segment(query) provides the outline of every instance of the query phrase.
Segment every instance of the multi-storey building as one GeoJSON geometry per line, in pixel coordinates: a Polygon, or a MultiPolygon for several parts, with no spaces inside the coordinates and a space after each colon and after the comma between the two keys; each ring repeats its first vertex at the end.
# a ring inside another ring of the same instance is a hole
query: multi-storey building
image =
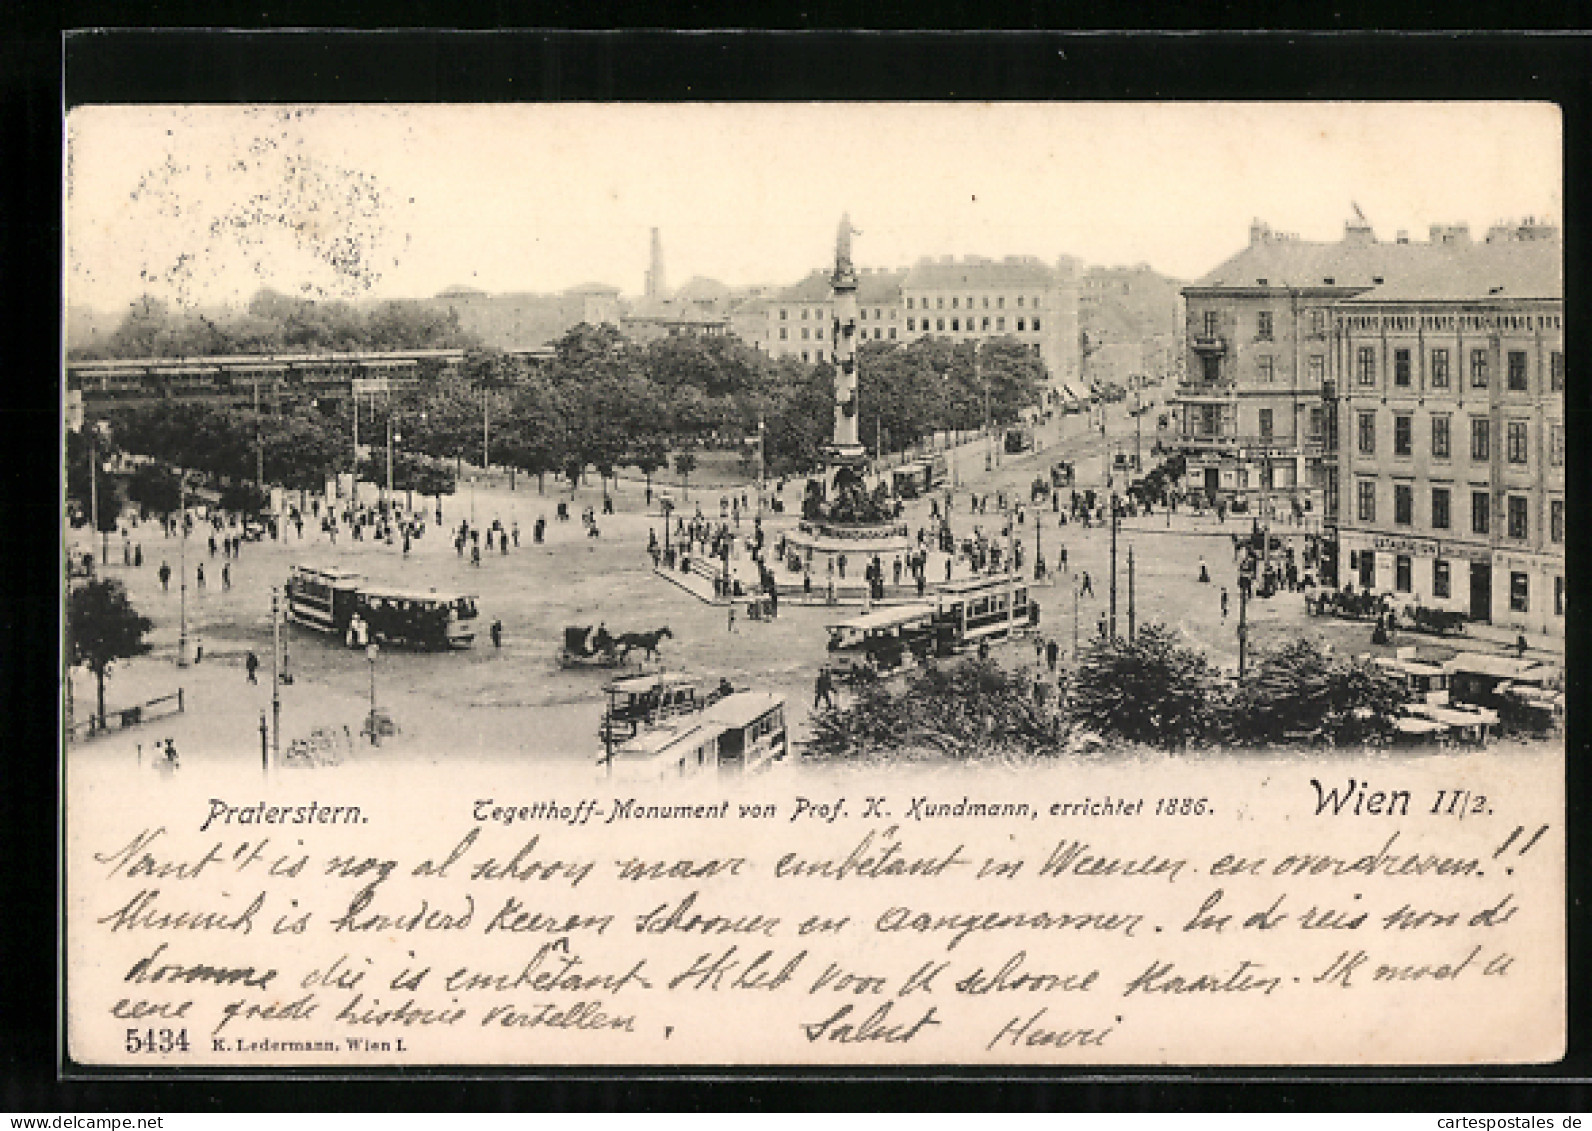
{"type": "Polygon", "coordinates": [[[1486,243],[1472,245],[1337,303],[1333,311],[1328,409],[1337,419],[1335,450],[1326,457],[1327,518],[1337,533],[1338,580],[1526,632],[1563,634],[1565,601],[1564,388],[1562,245],[1553,227],[1494,228],[1486,243]]]}
{"type": "MultiPolygon", "coordinates": [[[[816,269],[796,284],[777,291],[765,304],[763,332],[754,343],[774,357],[800,357],[803,361],[822,362],[833,356],[833,342],[828,340],[833,320],[830,271],[816,269]]],[[[858,338],[897,341],[903,337],[902,271],[862,268],[858,272],[858,338]]]]}
{"type": "Polygon", "coordinates": [[[1080,393],[1079,296],[1077,261],[1063,256],[1054,268],[1032,256],[1009,256],[999,261],[971,256],[961,260],[948,257],[921,260],[907,272],[901,284],[905,340],[941,335],[960,341],[1011,337],[1034,346],[1050,372],[1054,400],[1071,399],[1080,393]]]}

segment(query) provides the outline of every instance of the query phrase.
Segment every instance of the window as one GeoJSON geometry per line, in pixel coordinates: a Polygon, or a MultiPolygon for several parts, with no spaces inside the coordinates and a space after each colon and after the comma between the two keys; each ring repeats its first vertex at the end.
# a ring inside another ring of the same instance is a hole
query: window
{"type": "Polygon", "coordinates": [[[1565,449],[1564,424],[1555,423],[1550,426],[1550,465],[1556,467],[1564,465],[1565,449]]]}
{"type": "Polygon", "coordinates": [[[953,332],[959,332],[959,319],[953,318],[950,322],[950,327],[953,332]]]}
{"type": "Polygon", "coordinates": [[[1565,616],[1565,584],[1563,576],[1556,576],[1554,580],[1554,613],[1558,616],[1565,616]]]}
{"type": "Polygon", "coordinates": [[[1326,312],[1319,309],[1311,311],[1310,329],[1312,334],[1324,334],[1326,327],[1326,312]]]}
{"type": "Polygon", "coordinates": [[[1528,501],[1525,497],[1510,495],[1507,500],[1507,526],[1508,536],[1512,539],[1525,540],[1528,536],[1528,501]]]}
{"type": "Polygon", "coordinates": [[[810,340],[810,329],[804,326],[801,330],[801,336],[803,340],[810,340]]]}
{"type": "Polygon", "coordinates": [[[945,320],[942,318],[936,318],[936,329],[939,331],[944,331],[945,327],[945,320]]]}
{"type": "Polygon", "coordinates": [[[783,321],[788,319],[788,310],[782,308],[779,313],[780,313],[780,319],[783,321]]]}
{"type": "Polygon", "coordinates": [[[958,309],[960,301],[958,296],[953,296],[951,300],[951,309],[958,309]]]}
{"type": "Polygon", "coordinates": [[[1019,295],[1016,300],[1016,304],[1018,308],[1023,308],[1025,300],[1023,296],[1019,295]]]}
{"type": "Polygon", "coordinates": [[[824,350],[819,349],[815,351],[815,360],[820,362],[824,360],[824,350]]]}
{"type": "Polygon", "coordinates": [[[1016,324],[1018,332],[1021,332],[1025,330],[1025,319],[1021,318],[1018,318],[1016,324]]]}
{"type": "Polygon", "coordinates": [[[1471,387],[1476,388],[1486,388],[1488,384],[1488,358],[1486,349],[1472,349],[1470,367],[1471,373],[1471,387]]]}
{"type": "Polygon", "coordinates": [[[1471,418],[1471,460],[1477,462],[1484,462],[1490,459],[1490,421],[1485,418],[1471,418]]]}
{"type": "Polygon", "coordinates": [[[1564,541],[1564,528],[1565,506],[1564,500],[1560,499],[1550,500],[1550,538],[1553,543],[1561,545],[1564,541]]]}
{"type": "Polygon", "coordinates": [[[1363,550],[1359,552],[1358,564],[1361,588],[1365,590],[1372,590],[1376,584],[1375,555],[1373,551],[1363,550]]]}
{"type": "Polygon", "coordinates": [[[824,331],[822,327],[817,327],[814,332],[814,337],[818,340],[823,340],[824,336],[824,331]]]}
{"type": "Polygon", "coordinates": [[[985,310],[990,308],[990,298],[987,294],[982,297],[982,306],[985,310]]]}
{"type": "Polygon", "coordinates": [[[1527,362],[1527,355],[1525,351],[1509,351],[1507,359],[1507,384],[1510,391],[1528,391],[1527,362]]]}
{"type": "Polygon", "coordinates": [[[1219,330],[1219,313],[1211,310],[1204,313],[1204,337],[1209,338],[1214,338],[1218,336],[1219,330]]]}
{"type": "Polygon", "coordinates": [[[936,297],[936,309],[943,309],[945,304],[944,296],[936,297]]]}
{"type": "Polygon", "coordinates": [[[802,320],[808,320],[810,311],[806,308],[802,308],[801,315],[802,320]]]}
{"type": "Polygon", "coordinates": [[[1318,406],[1311,406],[1307,419],[1308,435],[1312,438],[1318,438],[1322,436],[1323,420],[1323,409],[1318,406]]]}
{"type": "Polygon", "coordinates": [[[1508,421],[1507,426],[1507,459],[1510,464],[1526,464],[1528,460],[1528,423],[1524,421],[1508,421]]]}
{"type": "Polygon", "coordinates": [[[1529,612],[1529,580],[1526,572],[1511,572],[1510,579],[1510,608],[1512,612],[1523,613],[1529,612]]]}
{"type": "Polygon", "coordinates": [[[1484,535],[1490,532],[1490,495],[1484,491],[1474,491],[1472,495],[1472,533],[1484,535]]]}
{"type": "Polygon", "coordinates": [[[996,327],[997,331],[1005,331],[1005,317],[996,317],[996,327]]]}
{"type": "Polygon", "coordinates": [[[1550,354],[1550,378],[1551,392],[1564,392],[1564,379],[1565,375],[1564,356],[1562,352],[1555,351],[1550,354]]]}
{"type": "Polygon", "coordinates": [[[802,360],[806,362],[810,361],[809,351],[803,350],[801,354],[802,360]]]}
{"type": "Polygon", "coordinates": [[[1260,311],[1258,317],[1257,336],[1263,340],[1269,340],[1273,338],[1273,311],[1260,311]]]}
{"type": "MultiPolygon", "coordinates": [[[[998,296],[996,300],[997,309],[1004,309],[1005,300],[1005,296],[998,296]]],[[[1209,323],[1212,316],[1207,314],[1207,323],[1209,323]]]]}
{"type": "Polygon", "coordinates": [[[990,330],[990,318],[986,316],[981,319],[981,329],[986,332],[990,330]]]}
{"type": "Polygon", "coordinates": [[[1274,359],[1271,357],[1262,357],[1257,360],[1259,379],[1262,383],[1271,383],[1274,379],[1274,359]]]}
{"type": "Polygon", "coordinates": [[[1375,412],[1359,412],[1358,417],[1358,451],[1362,454],[1371,455],[1375,453],[1375,412]]]}
{"type": "Polygon", "coordinates": [[[1397,525],[1411,525],[1413,521],[1413,487],[1408,484],[1394,484],[1394,499],[1395,505],[1394,520],[1397,525]]]}
{"type": "Polygon", "coordinates": [[[889,328],[888,335],[890,340],[897,340],[897,328],[893,326],[889,328]]]}
{"type": "Polygon", "coordinates": [[[1318,386],[1324,383],[1325,377],[1325,358],[1320,355],[1311,355],[1308,360],[1308,372],[1309,380],[1312,386],[1318,386]]]}
{"type": "Polygon", "coordinates": [[[1040,332],[1041,328],[1041,321],[1037,316],[1031,320],[1031,330],[1034,332],[1040,332]]]}
{"type": "Polygon", "coordinates": [[[1437,348],[1432,350],[1431,357],[1431,384],[1433,388],[1447,388],[1449,384],[1449,356],[1447,348],[1437,348]]]}
{"type": "Polygon", "coordinates": [[[1359,522],[1374,522],[1376,517],[1376,487],[1375,480],[1359,480],[1357,487],[1357,511],[1359,522]]]}
{"type": "Polygon", "coordinates": [[[1261,409],[1259,412],[1259,424],[1260,436],[1264,439],[1270,439],[1273,434],[1273,410],[1269,409],[1261,409]]]}
{"type": "Polygon", "coordinates": [[[1409,349],[1395,349],[1394,354],[1394,382],[1396,386],[1407,387],[1411,386],[1411,355],[1409,349]]]}
{"type": "Polygon", "coordinates": [[[1412,417],[1407,414],[1399,414],[1394,416],[1394,455],[1399,456],[1412,456],[1412,417]]]}
{"type": "Polygon", "coordinates": [[[1357,349],[1357,380],[1360,385],[1369,386],[1375,384],[1375,352],[1373,347],[1363,346],[1357,349]]]}
{"type": "Polygon", "coordinates": [[[907,319],[906,327],[909,332],[915,332],[915,320],[911,318],[907,319]]]}
{"type": "Polygon", "coordinates": [[[1446,487],[1433,487],[1431,493],[1431,525],[1434,529],[1445,530],[1450,528],[1450,490],[1446,487]]]}
{"type": "Polygon", "coordinates": [[[1412,561],[1409,555],[1397,555],[1395,559],[1395,588],[1398,592],[1409,593],[1412,589],[1412,561]]]}
{"type": "Polygon", "coordinates": [[[782,326],[779,330],[779,338],[782,340],[787,340],[788,336],[788,328],[782,326]]]}
{"type": "Polygon", "coordinates": [[[1433,596],[1439,598],[1447,598],[1451,596],[1451,572],[1450,563],[1440,559],[1433,562],[1433,596]]]}
{"type": "Polygon", "coordinates": [[[1431,419],[1431,453],[1434,459],[1448,459],[1450,455],[1450,418],[1446,415],[1433,415],[1431,419]]]}

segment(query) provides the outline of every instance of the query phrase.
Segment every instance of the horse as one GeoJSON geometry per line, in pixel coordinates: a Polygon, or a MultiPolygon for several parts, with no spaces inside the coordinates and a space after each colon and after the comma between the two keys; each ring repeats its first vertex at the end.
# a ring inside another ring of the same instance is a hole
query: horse
{"type": "Polygon", "coordinates": [[[627,657],[632,649],[641,649],[648,658],[657,658],[659,646],[663,637],[672,637],[672,631],[665,625],[654,632],[638,633],[624,633],[617,637],[617,646],[621,651],[622,656],[627,657]]]}

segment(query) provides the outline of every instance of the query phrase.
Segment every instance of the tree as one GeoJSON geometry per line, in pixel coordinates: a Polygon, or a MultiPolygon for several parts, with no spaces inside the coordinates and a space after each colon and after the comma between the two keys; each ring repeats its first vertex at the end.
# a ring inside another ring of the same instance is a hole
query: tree
{"type": "Polygon", "coordinates": [[[675,469],[682,479],[683,498],[689,499],[689,476],[696,468],[698,464],[698,459],[694,451],[684,451],[676,454],[675,459],[675,469]]]}
{"type": "Polygon", "coordinates": [[[68,431],[65,437],[65,492],[67,501],[85,518],[89,515],[92,503],[93,487],[90,454],[91,445],[85,429],[81,431],[68,431]]]}
{"type": "Polygon", "coordinates": [[[1120,638],[1096,641],[1086,651],[1070,685],[1070,708],[1074,721],[1098,733],[1169,749],[1183,747],[1219,736],[1228,689],[1202,652],[1180,645],[1175,634],[1160,624],[1141,627],[1132,643],[1120,638]]]}
{"type": "Polygon", "coordinates": [[[219,505],[222,510],[250,516],[255,516],[266,510],[269,504],[269,495],[255,484],[243,481],[234,481],[224,486],[220,492],[219,505]]]}
{"type": "Polygon", "coordinates": [[[663,435],[654,433],[640,438],[630,453],[630,461],[645,477],[647,494],[650,500],[653,474],[667,466],[669,454],[667,440],[663,435]]]}
{"type": "Polygon", "coordinates": [[[154,628],[152,622],[132,608],[121,582],[107,579],[91,581],[72,590],[67,602],[67,628],[69,664],[87,668],[97,679],[97,715],[102,728],[105,723],[105,681],[113,662],[148,653],[151,645],[143,638],[154,628]]]}
{"type": "Polygon", "coordinates": [[[168,468],[157,464],[145,464],[135,469],[127,483],[128,497],[146,512],[164,517],[169,516],[180,508],[181,487],[177,475],[168,468]]]}
{"type": "Polygon", "coordinates": [[[1401,705],[1408,701],[1408,692],[1401,680],[1368,661],[1335,659],[1312,640],[1302,638],[1261,657],[1251,680],[1240,687],[1233,703],[1229,731],[1234,740],[1250,744],[1302,741],[1340,745],[1385,740],[1390,736],[1401,705]]]}

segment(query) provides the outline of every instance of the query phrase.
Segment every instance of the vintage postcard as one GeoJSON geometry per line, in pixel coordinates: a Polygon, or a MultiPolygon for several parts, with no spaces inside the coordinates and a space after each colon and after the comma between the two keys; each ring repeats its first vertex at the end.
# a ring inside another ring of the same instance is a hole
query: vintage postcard
{"type": "Polygon", "coordinates": [[[84,1068],[327,1069],[445,1066],[1083,1066],[1528,1064],[1558,1061],[1566,1047],[1564,310],[1560,112],[1532,103],[79,105],[67,113],[62,549],[65,1049],[84,1068]]]}

